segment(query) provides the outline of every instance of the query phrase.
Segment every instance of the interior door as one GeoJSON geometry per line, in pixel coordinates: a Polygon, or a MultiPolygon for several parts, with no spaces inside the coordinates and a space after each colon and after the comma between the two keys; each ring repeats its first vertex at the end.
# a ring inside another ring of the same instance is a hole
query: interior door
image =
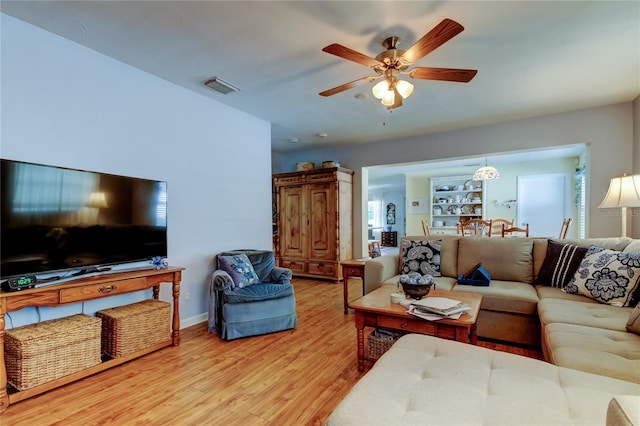
{"type": "Polygon", "coordinates": [[[285,186],[280,188],[280,192],[279,203],[281,207],[279,212],[280,216],[279,236],[280,252],[282,257],[303,258],[305,251],[305,238],[303,230],[307,224],[302,222],[307,220],[303,214],[304,204],[304,192],[302,186],[285,186]]]}
{"type": "Polygon", "coordinates": [[[524,176],[518,176],[517,183],[517,197],[518,201],[517,214],[517,227],[528,222],[530,230],[530,236],[537,237],[543,237],[558,238],[563,219],[571,216],[571,177],[569,173],[553,173],[524,176]]]}

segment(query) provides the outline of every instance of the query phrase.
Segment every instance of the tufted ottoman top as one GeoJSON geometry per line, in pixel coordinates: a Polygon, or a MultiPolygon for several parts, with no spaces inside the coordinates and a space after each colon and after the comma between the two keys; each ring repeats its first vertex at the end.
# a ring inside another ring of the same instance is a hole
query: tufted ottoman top
{"type": "Polygon", "coordinates": [[[514,425],[605,424],[608,404],[615,395],[640,395],[640,385],[624,381],[559,367],[537,360],[457,342],[421,335],[406,335],[397,341],[356,385],[326,421],[330,425],[374,425],[433,424],[442,425],[495,424],[514,425]]]}

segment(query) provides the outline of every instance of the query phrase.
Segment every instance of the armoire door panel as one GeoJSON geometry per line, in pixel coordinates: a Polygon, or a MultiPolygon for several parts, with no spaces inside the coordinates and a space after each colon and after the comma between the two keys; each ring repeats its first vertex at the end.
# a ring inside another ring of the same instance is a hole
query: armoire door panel
{"type": "Polygon", "coordinates": [[[295,186],[293,187],[285,187],[281,189],[280,196],[281,207],[280,212],[280,219],[282,232],[280,238],[281,256],[286,257],[290,257],[305,258],[305,239],[303,231],[305,216],[303,213],[304,199],[303,201],[304,193],[302,186],[295,186]]]}
{"type": "Polygon", "coordinates": [[[309,186],[309,190],[310,210],[309,208],[310,219],[309,230],[310,236],[309,257],[312,259],[335,259],[335,234],[336,230],[335,215],[335,192],[334,185],[330,184],[314,184],[309,186]]]}

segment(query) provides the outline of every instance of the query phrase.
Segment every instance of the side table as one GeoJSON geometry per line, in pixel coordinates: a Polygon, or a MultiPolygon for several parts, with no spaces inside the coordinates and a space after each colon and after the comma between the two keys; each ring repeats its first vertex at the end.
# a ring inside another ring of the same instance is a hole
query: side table
{"type": "Polygon", "coordinates": [[[344,308],[344,314],[348,314],[348,277],[360,277],[363,281],[363,296],[364,294],[364,269],[366,260],[360,260],[352,259],[345,261],[341,262],[343,275],[343,286],[344,308]]]}

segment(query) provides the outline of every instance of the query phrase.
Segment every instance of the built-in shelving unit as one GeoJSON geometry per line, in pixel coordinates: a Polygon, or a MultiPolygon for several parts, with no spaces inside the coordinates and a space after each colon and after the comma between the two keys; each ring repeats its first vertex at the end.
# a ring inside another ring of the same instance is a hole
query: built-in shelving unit
{"type": "Polygon", "coordinates": [[[472,175],[467,176],[435,177],[430,179],[430,186],[429,221],[432,234],[455,234],[457,230],[457,223],[466,220],[476,218],[482,219],[486,206],[484,189],[484,181],[472,181],[472,175]]]}

